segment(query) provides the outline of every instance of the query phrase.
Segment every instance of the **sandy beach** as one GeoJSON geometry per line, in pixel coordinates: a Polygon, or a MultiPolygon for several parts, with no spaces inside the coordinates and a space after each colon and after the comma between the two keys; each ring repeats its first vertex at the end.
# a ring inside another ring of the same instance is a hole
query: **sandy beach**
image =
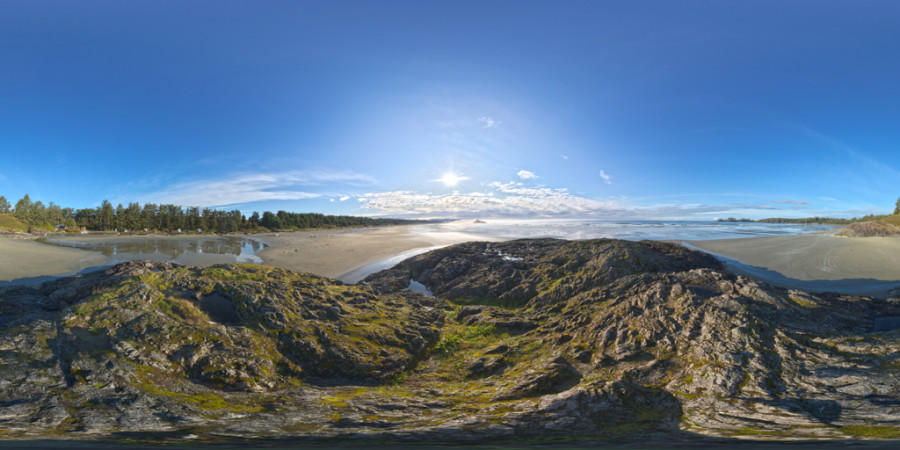
{"type": "MultiPolygon", "coordinates": [[[[900,287],[900,238],[852,238],[835,236],[834,230],[809,234],[695,241],[677,241],[717,255],[732,272],[760,279],[779,286],[817,292],[828,291],[850,294],[886,297],[894,289],[900,287]]],[[[246,238],[265,243],[269,247],[255,254],[267,265],[334,278],[353,283],[371,272],[389,267],[403,259],[439,247],[464,242],[492,239],[480,235],[453,231],[452,227],[435,232],[433,228],[414,226],[396,226],[378,228],[302,231],[225,236],[207,235],[186,235],[118,236],[114,235],[56,236],[50,239],[62,241],[107,242],[216,240],[246,238]]],[[[51,276],[74,273],[91,268],[110,264],[115,261],[100,252],[39,243],[28,239],[0,237],[0,284],[36,282],[51,276]]],[[[234,261],[234,257],[206,252],[187,252],[179,256],[177,262],[201,266],[234,261]]],[[[166,258],[155,254],[154,259],[166,258]]]]}
{"type": "Polygon", "coordinates": [[[75,273],[88,268],[106,264],[106,257],[100,253],[71,248],[60,247],[43,244],[29,239],[16,239],[3,236],[0,240],[0,283],[13,281],[20,282],[26,282],[40,281],[40,277],[75,273]]]}
{"type": "Polygon", "coordinates": [[[882,237],[855,238],[835,236],[833,231],[801,235],[746,238],[685,242],[688,244],[722,257],[731,272],[759,278],[779,286],[819,292],[826,291],[884,297],[893,289],[900,286],[900,238],[882,237]]]}
{"type": "Polygon", "coordinates": [[[424,250],[447,245],[478,240],[492,240],[487,238],[471,234],[450,232],[433,233],[417,232],[414,226],[398,226],[372,229],[302,231],[254,235],[272,247],[259,253],[265,264],[296,271],[311,273],[332,278],[339,278],[357,268],[407,252],[415,253],[415,250],[424,250]]]}
{"type": "MultiPolygon", "coordinates": [[[[454,232],[419,232],[414,225],[378,228],[302,231],[223,236],[209,235],[98,235],[53,236],[48,239],[52,242],[85,242],[122,243],[163,240],[168,241],[194,241],[216,239],[247,238],[266,243],[269,248],[255,254],[267,265],[334,278],[349,274],[353,282],[358,281],[361,268],[402,255],[412,255],[442,246],[476,240],[491,240],[477,235],[454,232]]],[[[52,276],[67,275],[91,268],[114,263],[113,259],[97,251],[45,244],[26,238],[0,237],[0,284],[15,284],[36,282],[52,276]]],[[[198,266],[235,262],[232,256],[189,252],[179,255],[176,262],[198,266]]],[[[129,259],[167,259],[164,255],[144,254],[129,259]]]]}

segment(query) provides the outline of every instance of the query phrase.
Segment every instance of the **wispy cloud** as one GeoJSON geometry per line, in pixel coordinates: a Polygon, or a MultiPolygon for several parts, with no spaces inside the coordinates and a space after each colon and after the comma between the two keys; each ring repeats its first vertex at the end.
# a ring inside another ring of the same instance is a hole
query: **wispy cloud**
{"type": "Polygon", "coordinates": [[[567,160],[570,158],[566,155],[560,155],[560,156],[563,160],[567,160]]]}
{"type": "Polygon", "coordinates": [[[607,174],[606,174],[604,170],[600,170],[599,175],[605,184],[612,184],[611,177],[607,174]]]}
{"type": "Polygon", "coordinates": [[[485,116],[478,119],[478,122],[482,123],[482,128],[487,129],[494,129],[499,127],[502,122],[494,119],[490,117],[485,116]]]}
{"type": "Polygon", "coordinates": [[[526,170],[521,170],[516,174],[519,178],[524,180],[535,179],[539,178],[536,174],[530,171],[526,170]]]}
{"type": "Polygon", "coordinates": [[[348,171],[293,171],[280,173],[248,173],[225,176],[219,179],[190,181],[174,184],[162,190],[151,192],[141,196],[140,202],[168,203],[185,206],[216,207],[271,200],[300,200],[321,197],[320,193],[310,192],[311,188],[334,184],[358,186],[370,186],[376,184],[376,180],[366,175],[348,171]]]}
{"type": "Polygon", "coordinates": [[[784,204],[799,205],[806,205],[810,204],[810,203],[806,201],[802,201],[785,199],[780,199],[782,200],[775,200],[774,203],[784,204]]]}
{"type": "Polygon", "coordinates": [[[348,196],[343,196],[341,197],[340,197],[339,201],[344,202],[350,199],[350,197],[348,196]]]}
{"type": "Polygon", "coordinates": [[[900,176],[900,171],[855,149],[849,145],[835,138],[810,128],[803,126],[796,126],[800,131],[831,148],[841,152],[858,162],[866,165],[872,169],[877,170],[891,176],[896,177],[900,176]]]}

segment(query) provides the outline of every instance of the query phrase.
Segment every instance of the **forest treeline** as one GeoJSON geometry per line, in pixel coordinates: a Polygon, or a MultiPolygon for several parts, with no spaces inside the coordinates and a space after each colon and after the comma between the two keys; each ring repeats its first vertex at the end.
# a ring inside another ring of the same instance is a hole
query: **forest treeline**
{"type": "Polygon", "coordinates": [[[803,224],[814,224],[837,225],[847,225],[853,223],[868,221],[879,220],[888,217],[888,215],[867,215],[860,218],[847,219],[823,217],[793,218],[768,218],[759,220],[756,222],[769,223],[780,223],[803,224]]]}
{"type": "Polygon", "coordinates": [[[823,217],[791,218],[768,218],[756,220],[743,218],[737,219],[730,217],[726,219],[718,219],[719,222],[748,222],[767,223],[790,224],[811,224],[834,225],[847,225],[853,223],[881,220],[892,216],[890,215],[872,215],[871,214],[859,218],[855,217],[850,219],[823,217]]]}
{"type": "Polygon", "coordinates": [[[758,220],[746,219],[736,219],[732,217],[725,219],[718,219],[719,222],[749,222],[772,223],[807,224],[842,225],[847,225],[855,223],[877,221],[887,221],[890,223],[900,223],[900,197],[895,204],[895,208],[893,214],[883,215],[870,214],[862,217],[856,217],[849,219],[822,217],[792,218],[767,218],[758,220]]]}
{"type": "Polygon", "coordinates": [[[265,212],[261,215],[254,211],[248,218],[238,210],[224,211],[210,208],[186,207],[171,204],[135,203],[113,205],[106,199],[98,207],[78,209],[59,206],[52,202],[46,205],[39,201],[33,201],[27,194],[13,206],[4,196],[0,196],[0,229],[10,229],[20,231],[40,229],[53,230],[62,225],[69,232],[79,231],[82,227],[94,231],[128,230],[133,231],[155,230],[169,232],[179,230],[187,231],[222,232],[278,230],[367,226],[378,226],[423,223],[415,220],[326,215],[318,213],[265,212]]]}

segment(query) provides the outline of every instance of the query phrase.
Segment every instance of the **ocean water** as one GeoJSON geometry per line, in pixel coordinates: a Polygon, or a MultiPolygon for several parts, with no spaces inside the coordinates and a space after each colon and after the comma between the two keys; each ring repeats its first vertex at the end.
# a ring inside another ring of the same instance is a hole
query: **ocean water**
{"type": "MultiPolygon", "coordinates": [[[[661,240],[684,241],[738,238],[804,234],[827,231],[836,227],[825,225],[775,224],[744,222],[672,221],[631,221],[603,222],[579,220],[515,220],[505,219],[487,220],[480,221],[457,221],[422,225],[413,227],[414,232],[425,234],[468,234],[474,239],[495,239],[504,240],[530,238],[554,238],[572,240],[607,238],[630,240],[661,240]]],[[[441,247],[442,246],[413,249],[394,256],[362,266],[337,278],[347,283],[356,283],[373,273],[390,268],[406,259],[441,247]]]]}
{"type": "Polygon", "coordinates": [[[806,234],[830,230],[836,227],[827,225],[775,224],[748,222],[674,221],[627,221],[607,222],[576,220],[520,220],[500,219],[498,220],[485,220],[481,223],[474,221],[460,221],[423,225],[415,228],[416,232],[430,233],[459,232],[500,239],[541,238],[553,238],[575,240],[602,238],[609,238],[629,240],[705,240],[806,234]]]}

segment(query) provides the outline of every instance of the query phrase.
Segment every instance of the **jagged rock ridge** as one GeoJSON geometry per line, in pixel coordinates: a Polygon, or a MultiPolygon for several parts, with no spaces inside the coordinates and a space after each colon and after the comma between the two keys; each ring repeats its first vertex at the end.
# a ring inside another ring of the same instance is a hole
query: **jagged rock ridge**
{"type": "Polygon", "coordinates": [[[504,243],[465,243],[412,258],[355,286],[267,267],[236,265],[199,269],[135,261],[98,274],[53,282],[36,288],[9,288],[0,292],[0,423],[10,436],[94,435],[122,431],[161,431],[264,436],[364,436],[417,439],[528,438],[538,436],[627,436],[644,433],[772,438],[900,437],[896,367],[900,367],[894,316],[900,316],[900,301],[786,291],[729,274],[710,256],[661,242],[524,240],[504,243]],[[404,290],[413,279],[429,287],[435,299],[404,290]]]}

